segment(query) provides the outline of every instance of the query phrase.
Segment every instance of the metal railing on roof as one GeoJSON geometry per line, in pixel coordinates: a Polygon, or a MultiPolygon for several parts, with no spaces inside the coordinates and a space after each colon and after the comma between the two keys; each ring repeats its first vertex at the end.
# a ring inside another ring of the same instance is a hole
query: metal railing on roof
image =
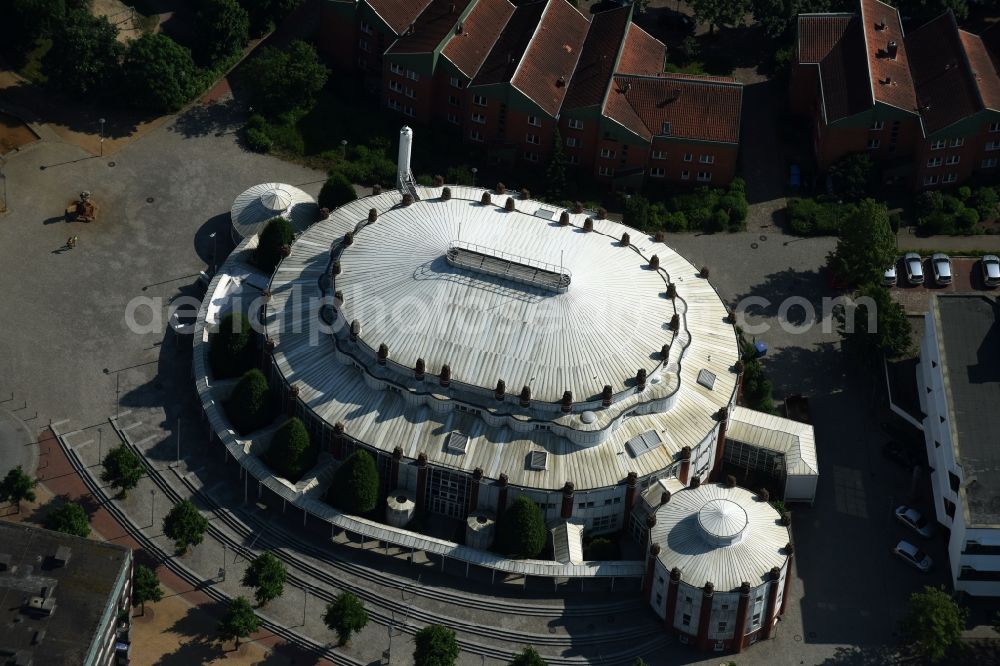
{"type": "Polygon", "coordinates": [[[564,267],[475,244],[462,241],[452,241],[449,245],[446,257],[449,264],[460,267],[561,293],[567,292],[572,279],[572,273],[564,267]]]}

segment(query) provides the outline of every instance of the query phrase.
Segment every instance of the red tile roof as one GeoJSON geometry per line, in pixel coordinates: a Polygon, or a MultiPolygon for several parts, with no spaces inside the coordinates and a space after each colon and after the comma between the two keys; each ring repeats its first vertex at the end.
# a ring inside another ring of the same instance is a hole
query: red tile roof
{"type": "Polygon", "coordinates": [[[800,63],[819,63],[842,38],[854,18],[854,15],[838,14],[829,14],[825,15],[800,15],[798,19],[798,59],[800,63]]]}
{"type": "Polygon", "coordinates": [[[875,100],[887,104],[909,111],[915,111],[917,107],[917,98],[910,69],[907,44],[898,12],[895,8],[878,0],[861,0],[860,6],[861,12],[860,16],[865,35],[871,81],[875,100]],[[896,58],[889,57],[889,42],[896,42],[896,58]]]}
{"type": "Polygon", "coordinates": [[[629,29],[632,5],[595,14],[586,37],[578,64],[569,85],[563,105],[563,109],[571,109],[598,106],[602,103],[615,68],[615,62],[619,55],[629,29]]]}
{"type": "Polygon", "coordinates": [[[480,68],[470,85],[488,85],[509,82],[514,74],[542,17],[547,4],[546,0],[517,6],[480,68]]]}
{"type": "Polygon", "coordinates": [[[958,31],[981,97],[985,107],[995,110],[1000,111],[1000,75],[998,75],[998,61],[991,56],[983,41],[980,37],[964,31],[958,31]]]}
{"type": "Polygon", "coordinates": [[[656,75],[663,72],[666,58],[666,49],[665,45],[632,22],[629,26],[627,37],[620,56],[616,72],[623,74],[656,75]]]}
{"type": "Polygon", "coordinates": [[[978,112],[982,107],[977,86],[966,56],[954,16],[948,12],[922,26],[907,37],[911,68],[925,133],[932,134],[978,112]]]}
{"type": "Polygon", "coordinates": [[[516,9],[509,0],[479,0],[464,22],[462,33],[453,35],[442,51],[443,55],[469,78],[474,78],[516,9]]]}
{"type": "Polygon", "coordinates": [[[737,144],[739,140],[742,93],[742,85],[731,79],[668,75],[655,77],[627,75],[616,75],[603,114],[647,140],[654,136],[664,135],[664,124],[669,123],[669,137],[737,144]]]}
{"type": "Polygon", "coordinates": [[[444,39],[454,32],[462,14],[473,0],[432,0],[405,32],[388,48],[387,53],[425,54],[432,53],[444,39]]]}
{"type": "Polygon", "coordinates": [[[821,86],[826,122],[830,123],[872,109],[872,94],[863,36],[859,18],[855,17],[845,31],[843,37],[835,43],[819,64],[821,86]]]}
{"type": "Polygon", "coordinates": [[[586,17],[565,0],[549,0],[535,34],[532,38],[511,81],[512,85],[519,90],[551,116],[558,114],[581,53],[590,24],[586,17]]]}
{"type": "Polygon", "coordinates": [[[431,0],[364,0],[386,24],[395,31],[397,35],[402,35],[428,5],[431,0]]]}

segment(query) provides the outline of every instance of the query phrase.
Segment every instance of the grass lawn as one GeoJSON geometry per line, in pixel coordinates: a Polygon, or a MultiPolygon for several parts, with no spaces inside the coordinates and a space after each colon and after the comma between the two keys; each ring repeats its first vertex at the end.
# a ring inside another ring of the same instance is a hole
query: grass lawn
{"type": "Polygon", "coordinates": [[[47,82],[49,78],[42,72],[42,60],[52,46],[52,39],[45,37],[37,39],[32,49],[27,53],[25,62],[18,72],[19,75],[32,82],[38,84],[43,84],[47,82]]]}

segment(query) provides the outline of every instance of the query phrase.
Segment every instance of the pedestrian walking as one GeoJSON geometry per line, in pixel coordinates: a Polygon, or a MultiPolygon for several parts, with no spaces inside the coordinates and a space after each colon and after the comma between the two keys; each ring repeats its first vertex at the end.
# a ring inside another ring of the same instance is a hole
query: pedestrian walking
{"type": "Polygon", "coordinates": [[[73,236],[69,237],[66,244],[68,248],[72,249],[75,248],[78,238],[78,236],[73,236]]]}

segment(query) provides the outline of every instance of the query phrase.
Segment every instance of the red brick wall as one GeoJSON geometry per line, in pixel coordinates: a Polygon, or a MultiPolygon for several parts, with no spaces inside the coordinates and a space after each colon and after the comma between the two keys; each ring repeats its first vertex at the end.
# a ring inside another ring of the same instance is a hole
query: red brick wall
{"type": "Polygon", "coordinates": [[[570,128],[568,119],[564,118],[560,120],[559,126],[563,141],[563,149],[569,163],[570,156],[575,155],[579,161],[574,167],[589,172],[596,172],[596,166],[595,157],[597,153],[599,121],[595,119],[582,120],[583,125],[581,129],[570,128]],[[575,138],[578,146],[572,147],[566,145],[566,138],[575,138]]]}
{"type": "Polygon", "coordinates": [[[738,147],[726,144],[711,145],[654,140],[653,144],[645,154],[645,163],[647,167],[648,182],[653,183],[665,181],[695,185],[723,186],[729,183],[735,175],[738,152],[738,147]],[[701,182],[697,179],[699,172],[711,173],[711,181],[701,182]],[[663,177],[654,177],[651,170],[661,167],[664,171],[663,177]],[[714,158],[713,164],[700,162],[702,155],[714,158]],[[658,151],[665,153],[665,159],[653,159],[653,154],[658,151]],[[683,171],[689,171],[688,179],[682,179],[683,171]],[[685,155],[690,155],[691,161],[684,161],[685,155]]]}

